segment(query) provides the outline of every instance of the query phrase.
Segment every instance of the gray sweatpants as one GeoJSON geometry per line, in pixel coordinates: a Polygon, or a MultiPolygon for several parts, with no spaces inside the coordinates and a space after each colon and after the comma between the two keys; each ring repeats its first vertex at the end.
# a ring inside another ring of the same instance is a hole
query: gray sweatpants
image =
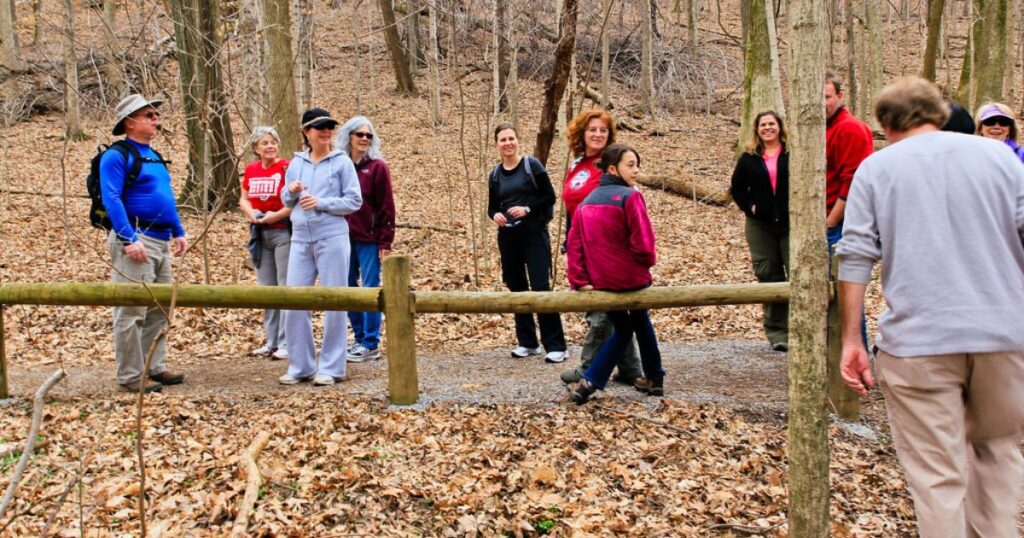
{"type": "MultiPolygon", "coordinates": [[[[288,310],[284,314],[289,356],[288,374],[296,378],[307,378],[319,373],[337,378],[346,377],[347,312],[330,311],[325,314],[323,337],[319,365],[317,365],[311,315],[310,311],[288,310]]],[[[310,242],[292,241],[288,263],[287,278],[288,286],[313,286],[319,276],[320,286],[348,287],[350,244],[349,236],[345,234],[310,242]]]]}
{"type": "MultiPolygon", "coordinates": [[[[151,360],[150,374],[159,374],[167,369],[166,362],[167,355],[166,338],[161,334],[166,322],[166,316],[156,306],[128,306],[113,308],[114,349],[117,366],[117,379],[119,384],[135,383],[141,380],[146,356],[156,338],[156,347],[151,360]]],[[[117,283],[143,282],[148,283],[172,283],[172,258],[169,242],[139,234],[141,240],[146,249],[148,260],[139,264],[123,253],[123,244],[112,231],[108,237],[109,250],[112,261],[112,282],[117,283]]]]}
{"type": "MultiPolygon", "coordinates": [[[[291,242],[291,236],[287,229],[281,228],[265,228],[262,232],[262,253],[260,259],[260,264],[256,271],[258,284],[270,286],[285,285],[287,281],[287,272],[291,242]]],[[[267,346],[272,349],[281,348],[286,348],[285,328],[281,320],[281,309],[266,309],[264,313],[264,318],[263,322],[267,346]]]]}

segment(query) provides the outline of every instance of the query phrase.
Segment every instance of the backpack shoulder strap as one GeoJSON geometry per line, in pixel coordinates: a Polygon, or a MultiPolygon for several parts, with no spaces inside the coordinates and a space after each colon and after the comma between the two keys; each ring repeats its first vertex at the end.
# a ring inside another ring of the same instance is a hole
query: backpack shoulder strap
{"type": "Polygon", "coordinates": [[[498,182],[499,166],[500,168],[501,164],[500,161],[492,170],[492,171],[489,176],[489,181],[496,183],[498,182]]]}
{"type": "Polygon", "coordinates": [[[136,181],[140,173],[143,160],[141,155],[137,148],[122,138],[110,145],[109,149],[113,149],[121,153],[127,161],[131,161],[125,180],[124,188],[127,189],[136,181]]]}
{"type": "Polygon", "coordinates": [[[539,191],[539,187],[537,183],[531,167],[531,161],[534,160],[534,157],[527,155],[524,159],[524,169],[529,179],[535,190],[539,191]]]}

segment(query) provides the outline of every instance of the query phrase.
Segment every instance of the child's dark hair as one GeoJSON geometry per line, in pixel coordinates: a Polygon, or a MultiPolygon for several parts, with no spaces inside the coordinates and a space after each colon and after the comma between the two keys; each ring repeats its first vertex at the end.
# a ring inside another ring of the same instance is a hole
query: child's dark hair
{"type": "Polygon", "coordinates": [[[497,142],[498,136],[502,131],[507,130],[512,130],[515,134],[518,139],[518,133],[516,129],[512,124],[508,123],[501,123],[495,127],[494,132],[494,141],[497,142]]]}
{"type": "Polygon", "coordinates": [[[632,145],[617,143],[607,146],[603,151],[598,166],[603,172],[607,172],[610,166],[617,166],[622,159],[625,153],[632,152],[636,157],[638,167],[640,163],[640,157],[638,152],[632,145]]]}

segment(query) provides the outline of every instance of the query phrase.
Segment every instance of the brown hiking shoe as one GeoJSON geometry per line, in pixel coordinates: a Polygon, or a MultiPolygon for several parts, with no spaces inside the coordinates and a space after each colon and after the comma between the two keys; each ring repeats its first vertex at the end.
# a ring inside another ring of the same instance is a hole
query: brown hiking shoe
{"type": "Polygon", "coordinates": [[[140,385],[142,385],[142,389],[145,393],[158,392],[162,390],[163,386],[160,382],[148,381],[144,382],[140,380],[136,382],[123,384],[119,385],[122,390],[127,392],[138,393],[140,389],[140,385]]]}
{"type": "Polygon", "coordinates": [[[653,396],[664,396],[663,381],[663,377],[655,378],[645,378],[641,377],[635,381],[634,386],[640,392],[653,396]]]}
{"type": "Polygon", "coordinates": [[[183,383],[185,378],[185,375],[181,373],[173,373],[169,371],[164,371],[157,374],[150,374],[149,378],[164,385],[175,385],[183,383]]]}

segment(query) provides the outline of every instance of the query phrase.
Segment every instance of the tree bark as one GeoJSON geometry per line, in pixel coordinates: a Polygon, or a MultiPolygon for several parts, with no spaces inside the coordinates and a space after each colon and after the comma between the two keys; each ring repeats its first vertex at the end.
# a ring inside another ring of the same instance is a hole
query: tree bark
{"type": "Polygon", "coordinates": [[[866,105],[860,112],[867,117],[868,123],[876,130],[880,128],[874,115],[869,113],[874,100],[882,89],[884,74],[883,68],[884,62],[884,29],[881,14],[883,0],[866,0],[866,14],[867,38],[865,42],[867,46],[868,66],[865,89],[865,99],[866,105]]]}
{"type": "Polygon", "coordinates": [[[697,30],[697,19],[696,14],[697,10],[696,5],[697,0],[687,0],[687,21],[688,40],[691,46],[696,46],[698,34],[697,30]]]}
{"type": "Polygon", "coordinates": [[[569,78],[571,64],[575,46],[575,38],[578,9],[577,0],[564,0],[564,7],[561,14],[559,28],[559,40],[555,52],[554,67],[545,85],[544,102],[537,134],[534,154],[541,163],[546,165],[554,135],[554,129],[558,114],[558,108],[569,78]]]}
{"type": "Polygon", "coordinates": [[[429,19],[429,66],[430,80],[431,110],[432,120],[435,127],[443,125],[443,117],[441,111],[441,98],[440,89],[441,85],[439,67],[438,22],[437,9],[434,1],[427,2],[429,19]]]}
{"type": "Polygon", "coordinates": [[[651,12],[649,0],[645,0],[639,7],[641,18],[641,81],[640,81],[643,110],[648,117],[654,117],[654,102],[653,57],[653,18],[651,12]]]}
{"type": "Polygon", "coordinates": [[[749,9],[751,19],[748,23],[749,30],[745,55],[744,94],[739,140],[737,146],[737,154],[743,150],[753,130],[752,123],[754,116],[761,111],[770,109],[784,115],[780,91],[772,74],[778,72],[778,67],[773,65],[771,37],[774,33],[770,28],[769,5],[768,0],[752,0],[749,9]]]}
{"type": "Polygon", "coordinates": [[[65,135],[69,140],[84,140],[86,136],[82,128],[80,113],[79,81],[76,54],[74,48],[75,38],[74,15],[72,0],[63,0],[64,15],[65,19],[62,38],[63,49],[64,79],[65,135]]]}
{"type": "Polygon", "coordinates": [[[496,98],[495,107],[495,115],[505,112],[509,109],[508,100],[507,83],[510,69],[509,54],[509,43],[508,34],[509,30],[508,17],[509,6],[507,0],[494,0],[493,44],[495,55],[495,94],[496,98]]]}
{"type": "Polygon", "coordinates": [[[790,203],[791,287],[788,410],[788,467],[789,489],[788,531],[790,536],[806,538],[828,537],[829,531],[829,457],[825,393],[827,389],[826,362],[826,319],[828,295],[827,246],[825,238],[824,208],[825,144],[825,122],[822,95],[823,67],[826,63],[825,6],[818,0],[789,0],[790,41],[791,117],[790,203]]]}
{"type": "Polygon", "coordinates": [[[32,7],[34,27],[33,32],[33,40],[32,42],[33,46],[38,46],[42,44],[44,34],[43,23],[41,15],[42,7],[42,0],[32,0],[32,7]]]}
{"type": "Polygon", "coordinates": [[[922,77],[934,82],[936,78],[936,62],[942,28],[942,20],[945,0],[928,0],[927,34],[922,71],[922,77]]]}
{"type": "Polygon", "coordinates": [[[13,70],[21,69],[22,63],[19,54],[19,46],[16,31],[16,15],[14,9],[14,3],[7,0],[0,0],[0,66],[13,70]]]}
{"type": "Polygon", "coordinates": [[[406,59],[396,25],[396,21],[391,0],[378,0],[383,20],[385,38],[390,55],[393,68],[395,72],[398,94],[408,96],[416,94],[416,88],[409,65],[406,59]]]}
{"type": "Polygon", "coordinates": [[[974,22],[970,30],[968,43],[969,55],[965,55],[964,69],[961,75],[961,84],[956,97],[972,111],[985,102],[1003,100],[1004,71],[1006,64],[1006,56],[1008,0],[973,0],[974,22]]]}
{"type": "Polygon", "coordinates": [[[259,33],[263,27],[260,0],[241,0],[239,8],[238,34],[243,41],[240,53],[239,77],[243,86],[241,92],[243,121],[250,130],[254,127],[267,124],[269,120],[268,96],[266,68],[262,53],[262,39],[259,33]]]}
{"type": "Polygon", "coordinates": [[[411,74],[415,77],[418,71],[418,67],[419,63],[423,58],[420,45],[420,34],[419,17],[418,15],[421,10],[420,0],[407,0],[408,15],[405,19],[406,31],[406,45],[405,50],[411,74]]]}
{"type": "MultiPolygon", "coordinates": [[[[186,192],[191,188],[201,195],[206,171],[205,153],[206,135],[202,119],[206,85],[206,71],[201,64],[200,6],[197,4],[205,0],[169,0],[171,15],[174,22],[176,42],[178,50],[178,68],[182,107],[186,126],[186,137],[189,143],[186,188],[183,192],[183,198],[187,199],[186,192]]],[[[193,206],[200,207],[201,203],[193,206]]]]}
{"type": "Polygon", "coordinates": [[[858,75],[857,62],[857,53],[858,51],[857,42],[856,19],[854,13],[853,0],[845,0],[845,18],[846,34],[847,56],[847,75],[846,102],[856,116],[860,110],[858,97],[859,95],[857,79],[858,75]]]}
{"type": "Polygon", "coordinates": [[[264,61],[267,68],[267,75],[270,103],[270,120],[281,137],[281,155],[288,157],[294,152],[302,149],[299,114],[292,67],[291,30],[292,26],[288,0],[261,0],[265,23],[264,38],[264,61]]]}
{"type": "Polygon", "coordinates": [[[294,23],[292,40],[295,56],[295,87],[297,91],[297,112],[301,112],[314,106],[314,97],[312,75],[314,69],[313,58],[314,22],[310,0],[292,0],[293,23],[294,23]]]}
{"type": "MultiPolygon", "coordinates": [[[[602,97],[600,101],[600,105],[605,111],[609,109],[611,93],[610,60],[610,46],[609,31],[606,27],[601,36],[601,87],[602,97]]],[[[602,11],[604,19],[608,17],[612,8],[613,0],[604,0],[604,6],[602,11]]]]}
{"type": "Polygon", "coordinates": [[[211,136],[209,140],[210,147],[209,154],[212,166],[212,182],[207,185],[206,210],[222,206],[228,201],[238,200],[240,184],[237,180],[237,163],[234,151],[233,133],[230,121],[230,106],[224,83],[220,56],[223,40],[220,30],[218,4],[218,0],[203,0],[201,4],[203,27],[203,60],[207,72],[205,97],[208,116],[208,126],[211,136]]]}
{"type": "Polygon", "coordinates": [[[123,94],[125,84],[124,75],[120,67],[122,55],[122,51],[115,32],[115,19],[117,4],[116,0],[103,0],[102,24],[106,47],[110,60],[104,65],[104,72],[106,76],[106,83],[109,89],[109,96],[116,98],[123,94]]]}

